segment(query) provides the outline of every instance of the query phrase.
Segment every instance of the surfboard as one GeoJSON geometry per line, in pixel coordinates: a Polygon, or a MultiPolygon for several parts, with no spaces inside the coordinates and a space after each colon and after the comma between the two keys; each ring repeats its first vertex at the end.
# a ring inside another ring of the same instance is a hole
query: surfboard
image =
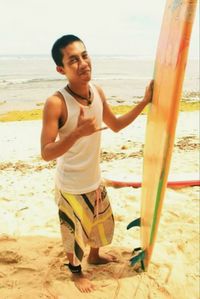
{"type": "Polygon", "coordinates": [[[192,28],[197,2],[197,0],[167,0],[165,8],[157,50],[154,71],[154,86],[153,99],[148,112],[144,152],[141,200],[141,210],[140,217],[128,225],[128,229],[134,226],[140,226],[140,230],[141,248],[137,248],[131,260],[132,265],[140,261],[144,270],[147,270],[151,259],[156,239],[167,183],[174,142],[175,133],[184,76],[192,28]]]}

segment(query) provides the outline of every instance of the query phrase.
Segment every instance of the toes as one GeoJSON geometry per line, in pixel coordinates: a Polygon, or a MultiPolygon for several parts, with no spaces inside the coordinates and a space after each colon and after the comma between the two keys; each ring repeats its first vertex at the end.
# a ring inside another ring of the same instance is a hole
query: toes
{"type": "Polygon", "coordinates": [[[77,288],[78,288],[80,292],[85,293],[89,293],[96,289],[95,285],[92,284],[84,285],[75,284],[77,288]]]}
{"type": "Polygon", "coordinates": [[[93,291],[94,289],[95,291],[95,287],[92,285],[81,289],[81,292],[85,293],[89,293],[93,291]]]}

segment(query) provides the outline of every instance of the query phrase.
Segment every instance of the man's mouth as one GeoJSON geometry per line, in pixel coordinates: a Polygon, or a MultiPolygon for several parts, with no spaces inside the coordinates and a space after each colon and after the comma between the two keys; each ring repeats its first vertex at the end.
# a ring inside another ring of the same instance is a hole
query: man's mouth
{"type": "Polygon", "coordinates": [[[88,69],[86,70],[85,70],[81,72],[80,71],[80,75],[85,75],[91,72],[91,71],[92,70],[88,69]]]}

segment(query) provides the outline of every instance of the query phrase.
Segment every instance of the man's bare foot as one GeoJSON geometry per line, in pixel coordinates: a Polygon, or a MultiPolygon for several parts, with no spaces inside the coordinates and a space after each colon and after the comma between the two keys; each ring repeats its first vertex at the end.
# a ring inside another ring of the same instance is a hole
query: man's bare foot
{"type": "Polygon", "coordinates": [[[89,293],[96,289],[95,288],[94,284],[92,284],[90,280],[86,278],[82,272],[80,273],[72,274],[72,278],[74,282],[76,287],[78,288],[80,292],[87,293],[89,293]]]}
{"type": "Polygon", "coordinates": [[[118,259],[116,257],[109,254],[104,254],[100,256],[101,255],[92,255],[90,253],[87,260],[89,264],[99,265],[102,264],[106,264],[112,262],[118,262],[118,259]]]}

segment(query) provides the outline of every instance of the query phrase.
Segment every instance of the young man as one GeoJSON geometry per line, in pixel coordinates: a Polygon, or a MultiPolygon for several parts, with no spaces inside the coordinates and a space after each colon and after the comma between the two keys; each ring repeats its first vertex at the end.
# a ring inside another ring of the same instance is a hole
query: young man
{"type": "Polygon", "coordinates": [[[41,137],[41,153],[44,160],[49,161],[57,158],[56,182],[57,198],[59,210],[59,214],[63,244],[69,261],[68,266],[77,287],[81,292],[89,292],[93,290],[94,286],[89,279],[87,279],[81,270],[81,263],[84,253],[84,248],[88,243],[90,246],[90,252],[88,258],[88,262],[92,264],[104,264],[116,260],[113,256],[99,254],[99,248],[111,243],[114,229],[114,220],[111,208],[105,187],[101,184],[100,161],[100,142],[102,126],[103,121],[112,131],[117,132],[130,124],[141,112],[147,104],[151,101],[152,95],[152,83],[147,87],[144,98],[138,105],[129,112],[124,115],[117,118],[112,112],[106,100],[103,90],[99,87],[90,83],[92,70],[90,58],[83,42],[77,37],[73,35],[65,35],[58,39],[54,44],[52,48],[52,56],[56,64],[56,70],[67,78],[66,86],[47,99],[43,113],[43,125],[41,137]]]}

